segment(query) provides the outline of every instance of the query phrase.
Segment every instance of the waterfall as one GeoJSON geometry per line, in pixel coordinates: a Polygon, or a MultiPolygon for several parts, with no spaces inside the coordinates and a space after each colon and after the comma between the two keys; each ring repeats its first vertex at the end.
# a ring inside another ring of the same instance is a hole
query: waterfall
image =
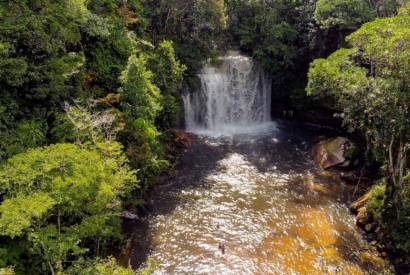
{"type": "Polygon", "coordinates": [[[218,135],[238,133],[244,132],[256,126],[270,121],[271,91],[271,78],[258,62],[247,56],[240,54],[239,52],[231,51],[225,56],[219,58],[218,65],[206,64],[198,76],[201,81],[201,88],[197,91],[183,95],[184,102],[186,127],[188,131],[196,133],[206,132],[218,135]]]}

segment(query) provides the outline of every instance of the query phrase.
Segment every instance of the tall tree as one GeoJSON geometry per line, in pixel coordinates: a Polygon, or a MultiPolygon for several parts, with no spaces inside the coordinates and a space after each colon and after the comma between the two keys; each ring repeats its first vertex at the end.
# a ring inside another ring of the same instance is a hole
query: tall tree
{"type": "Polygon", "coordinates": [[[2,199],[0,206],[0,234],[2,238],[2,249],[6,249],[7,253],[3,254],[0,260],[5,265],[13,265],[19,273],[40,273],[45,272],[55,274],[64,270],[74,260],[88,253],[90,248],[99,256],[103,247],[103,241],[109,238],[118,238],[120,233],[121,197],[136,187],[136,179],[133,171],[128,168],[125,158],[121,155],[121,147],[117,143],[105,144],[97,144],[97,149],[87,149],[71,144],[60,144],[32,150],[15,156],[7,161],[0,171],[0,194],[2,199]],[[12,256],[16,253],[20,256],[16,259],[12,256]],[[85,245],[90,242],[94,244],[90,246],[85,245]]]}

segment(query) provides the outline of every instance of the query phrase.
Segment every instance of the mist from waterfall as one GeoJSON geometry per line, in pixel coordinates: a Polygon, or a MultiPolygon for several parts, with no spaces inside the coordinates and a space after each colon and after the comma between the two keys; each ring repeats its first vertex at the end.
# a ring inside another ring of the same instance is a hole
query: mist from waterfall
{"type": "Polygon", "coordinates": [[[215,136],[240,134],[245,133],[260,132],[261,128],[271,127],[270,119],[271,107],[271,84],[272,80],[270,76],[259,63],[255,61],[250,57],[246,56],[235,51],[229,51],[226,56],[220,57],[217,65],[207,63],[198,75],[201,81],[201,86],[200,90],[185,94],[183,98],[184,102],[186,129],[190,132],[215,136]]]}

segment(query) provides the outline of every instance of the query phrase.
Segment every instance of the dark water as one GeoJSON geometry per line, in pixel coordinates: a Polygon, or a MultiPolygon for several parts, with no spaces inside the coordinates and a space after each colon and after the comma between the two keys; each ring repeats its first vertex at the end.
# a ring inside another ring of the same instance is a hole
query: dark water
{"type": "Polygon", "coordinates": [[[319,170],[313,163],[309,152],[315,135],[300,129],[294,125],[268,124],[251,134],[214,138],[204,136],[194,138],[193,146],[183,156],[176,175],[166,180],[153,194],[150,212],[144,224],[135,229],[132,259],[136,265],[138,261],[147,257],[155,258],[159,266],[155,274],[379,274],[389,266],[363,239],[345,202],[349,200],[349,187],[343,184],[337,176],[319,170]]]}

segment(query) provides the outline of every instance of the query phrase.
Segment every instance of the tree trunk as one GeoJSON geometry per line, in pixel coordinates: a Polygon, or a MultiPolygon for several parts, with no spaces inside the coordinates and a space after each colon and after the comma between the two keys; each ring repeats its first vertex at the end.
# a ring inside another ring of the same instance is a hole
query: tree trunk
{"type": "Polygon", "coordinates": [[[395,136],[393,133],[389,146],[388,150],[389,160],[389,166],[387,176],[386,190],[385,194],[384,209],[387,211],[391,210],[392,206],[396,211],[396,216],[392,218],[399,218],[399,210],[402,205],[402,200],[400,192],[402,188],[403,182],[404,171],[407,159],[406,158],[406,148],[404,138],[402,133],[400,133],[399,138],[398,145],[395,141],[395,136]],[[395,143],[397,144],[395,147],[395,143]]]}

